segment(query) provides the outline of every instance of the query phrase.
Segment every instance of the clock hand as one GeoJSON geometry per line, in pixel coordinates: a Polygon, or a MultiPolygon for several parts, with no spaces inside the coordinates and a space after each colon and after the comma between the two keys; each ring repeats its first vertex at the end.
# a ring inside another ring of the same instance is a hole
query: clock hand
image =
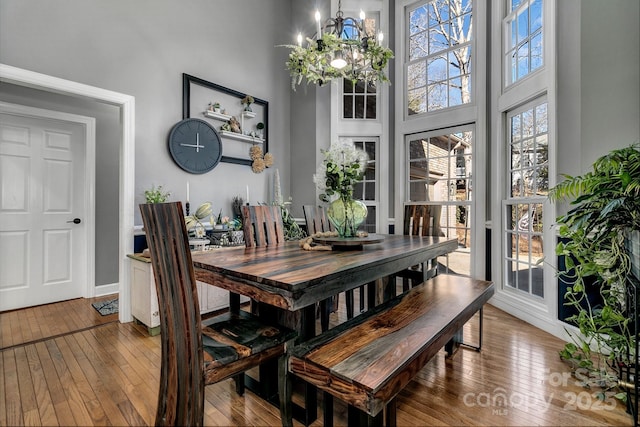
{"type": "Polygon", "coordinates": [[[205,148],[205,146],[199,144],[199,133],[197,133],[196,136],[196,144],[184,144],[182,143],[179,145],[187,147],[192,147],[196,148],[196,153],[199,153],[199,149],[201,148],[205,148]]]}

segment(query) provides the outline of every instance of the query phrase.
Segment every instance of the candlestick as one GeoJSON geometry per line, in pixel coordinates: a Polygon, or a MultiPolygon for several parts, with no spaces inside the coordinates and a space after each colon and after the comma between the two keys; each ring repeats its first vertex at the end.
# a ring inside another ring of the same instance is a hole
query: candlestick
{"type": "Polygon", "coordinates": [[[247,184],[246,189],[246,204],[249,205],[249,187],[247,184]]]}
{"type": "Polygon", "coordinates": [[[185,214],[188,216],[190,212],[190,205],[188,201],[185,204],[185,214]]]}

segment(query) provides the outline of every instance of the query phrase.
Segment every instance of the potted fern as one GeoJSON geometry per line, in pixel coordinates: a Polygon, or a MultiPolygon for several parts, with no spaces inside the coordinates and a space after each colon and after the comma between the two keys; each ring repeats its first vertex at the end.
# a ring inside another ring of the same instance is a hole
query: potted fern
{"type": "MultiPolygon", "coordinates": [[[[565,258],[565,269],[560,272],[570,284],[564,296],[564,304],[573,307],[575,314],[564,320],[579,327],[579,333],[568,332],[572,340],[560,351],[560,356],[582,372],[580,376],[586,387],[599,386],[602,399],[625,378],[620,378],[620,367],[635,369],[636,335],[627,305],[627,281],[632,261],[638,263],[638,254],[630,256],[629,248],[639,246],[629,241],[638,238],[640,227],[640,146],[634,145],[625,148],[613,150],[595,161],[591,171],[579,176],[565,176],[565,180],[550,190],[549,196],[552,201],[571,200],[571,207],[567,213],[557,218],[558,230],[561,240],[556,249],[556,254],[565,258]],[[599,302],[596,306],[588,296],[595,293],[599,294],[599,302]]],[[[626,393],[617,393],[616,397],[626,400],[626,393]]]]}

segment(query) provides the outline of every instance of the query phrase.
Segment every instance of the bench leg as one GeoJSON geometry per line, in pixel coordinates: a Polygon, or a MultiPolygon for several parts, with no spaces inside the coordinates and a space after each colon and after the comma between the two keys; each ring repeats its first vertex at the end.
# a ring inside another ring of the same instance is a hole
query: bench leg
{"type": "Polygon", "coordinates": [[[383,426],[383,412],[385,411],[381,411],[374,417],[373,417],[362,411],[348,404],[348,416],[347,425],[357,427],[374,427],[383,426]]]}
{"type": "Polygon", "coordinates": [[[292,394],[292,382],[291,377],[288,373],[288,357],[286,353],[280,357],[278,361],[278,380],[279,402],[282,426],[285,427],[289,427],[293,426],[292,394]]]}
{"type": "Polygon", "coordinates": [[[462,333],[462,329],[445,345],[445,349],[447,353],[447,357],[452,357],[459,347],[464,347],[472,349],[476,351],[480,352],[482,347],[483,331],[483,308],[481,307],[478,312],[479,316],[479,337],[477,346],[472,344],[463,342],[462,333]]]}

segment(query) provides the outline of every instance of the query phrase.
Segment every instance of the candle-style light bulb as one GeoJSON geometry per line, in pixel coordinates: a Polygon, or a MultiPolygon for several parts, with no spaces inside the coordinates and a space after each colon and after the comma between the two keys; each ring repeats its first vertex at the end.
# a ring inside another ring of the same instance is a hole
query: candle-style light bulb
{"type": "Polygon", "coordinates": [[[297,39],[298,46],[301,46],[302,42],[302,35],[303,34],[299,33],[298,32],[297,39]]]}
{"type": "Polygon", "coordinates": [[[365,13],[361,8],[360,13],[359,15],[361,20],[364,21],[365,19],[365,13]]]}
{"type": "Polygon", "coordinates": [[[319,39],[322,37],[321,30],[321,16],[319,10],[316,9],[315,14],[315,19],[317,27],[317,39],[319,39]]]}
{"type": "Polygon", "coordinates": [[[384,36],[382,31],[381,30],[378,34],[378,41],[381,46],[384,39],[384,36]]]}

